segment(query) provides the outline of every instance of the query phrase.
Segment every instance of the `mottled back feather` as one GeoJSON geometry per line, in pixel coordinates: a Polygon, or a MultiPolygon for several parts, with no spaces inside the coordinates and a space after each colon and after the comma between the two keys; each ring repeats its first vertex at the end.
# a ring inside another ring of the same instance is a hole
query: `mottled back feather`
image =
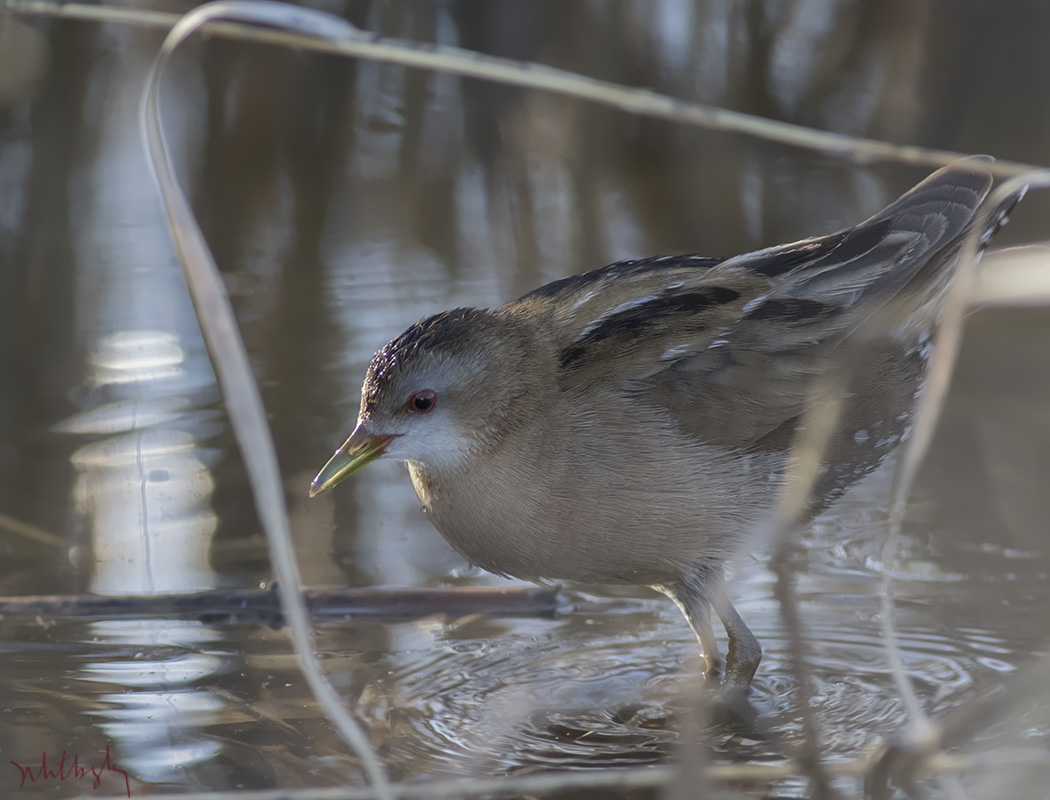
{"type": "MultiPolygon", "coordinates": [[[[552,328],[559,331],[560,380],[564,391],[584,394],[617,389],[667,412],[684,432],[702,442],[740,449],[787,448],[798,418],[811,398],[815,379],[828,373],[837,361],[843,340],[875,316],[882,334],[853,349],[872,366],[854,389],[879,400],[869,405],[897,417],[902,429],[921,377],[925,351],[920,356],[919,337],[935,323],[937,300],[950,283],[955,257],[992,182],[980,158],[964,160],[938,171],[870,219],[851,229],[722,260],[683,255],[623,262],[546,285],[507,306],[543,303],[552,328]]],[[[862,400],[856,413],[859,425],[871,416],[862,400]]],[[[999,228],[1008,210],[1005,206],[989,228],[999,228]]],[[[865,445],[870,434],[856,436],[865,445]]]]}

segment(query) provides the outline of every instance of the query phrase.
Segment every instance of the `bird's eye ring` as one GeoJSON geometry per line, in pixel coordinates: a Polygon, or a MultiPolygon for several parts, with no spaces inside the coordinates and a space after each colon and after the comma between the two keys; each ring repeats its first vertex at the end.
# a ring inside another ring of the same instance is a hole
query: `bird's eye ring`
{"type": "Polygon", "coordinates": [[[409,399],[406,406],[409,411],[419,414],[426,414],[433,410],[436,404],[436,393],[428,389],[424,389],[413,394],[409,399]]]}

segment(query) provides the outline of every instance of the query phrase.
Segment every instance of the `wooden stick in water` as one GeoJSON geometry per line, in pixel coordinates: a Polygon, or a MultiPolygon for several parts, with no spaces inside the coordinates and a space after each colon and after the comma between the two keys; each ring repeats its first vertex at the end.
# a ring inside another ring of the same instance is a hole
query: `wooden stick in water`
{"type": "MultiPolygon", "coordinates": [[[[412,619],[439,613],[458,615],[481,613],[496,615],[554,615],[558,608],[559,590],[555,587],[453,587],[431,588],[370,587],[364,588],[305,589],[304,595],[309,611],[318,616],[349,615],[374,619],[412,619]]],[[[183,615],[259,615],[273,619],[280,613],[277,595],[273,588],[231,588],[187,593],[120,595],[52,595],[0,597],[0,617],[19,616],[104,617],[108,618],[183,615]]]]}

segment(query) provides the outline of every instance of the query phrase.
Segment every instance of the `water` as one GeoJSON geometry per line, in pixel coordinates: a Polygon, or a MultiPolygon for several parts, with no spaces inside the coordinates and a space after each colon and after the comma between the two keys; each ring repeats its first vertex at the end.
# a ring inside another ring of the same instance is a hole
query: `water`
{"type": "MultiPolygon", "coordinates": [[[[915,171],[857,167],[743,140],[637,120],[565,101],[393,69],[214,42],[190,49],[169,82],[168,129],[238,312],[276,438],[304,581],[320,586],[500,584],[465,565],[424,520],[401,465],[377,463],[334,492],[309,502],[308,481],[351,427],[364,367],[373,350],[421,315],[451,306],[496,304],[552,279],[627,257],[673,252],[733,253],[854,223],[921,176],[915,171]]],[[[271,577],[245,479],[142,155],[135,113],[156,37],[145,31],[67,23],[41,27],[52,65],[37,85],[24,85],[0,115],[0,325],[0,512],[51,534],[43,541],[0,530],[0,594],[139,593],[258,585],[271,577]]],[[[321,661],[396,780],[663,764],[698,752],[688,721],[702,691],[696,642],[677,609],[651,592],[565,587],[565,605],[555,617],[431,616],[410,622],[319,618],[316,625],[321,661]]],[[[81,764],[115,764],[98,789],[113,795],[360,783],[360,770],[305,689],[283,632],[245,620],[56,618],[0,618],[0,796],[56,798],[94,791],[89,778],[20,783],[23,768],[78,755],[81,764]]],[[[1019,48],[1008,20],[964,9],[945,27],[935,11],[883,39],[861,36],[854,47],[899,71],[883,79],[856,69],[851,90],[835,69],[791,46],[837,28],[847,41],[853,18],[780,20],[770,43],[728,48],[730,20],[713,7],[660,3],[660,14],[535,5],[423,11],[397,3],[354,6],[357,23],[388,32],[454,42],[800,121],[907,139],[1046,162],[1046,105],[1033,77],[1046,74],[1046,47],[1019,48]],[[983,76],[961,97],[951,64],[974,64],[966,32],[988,33],[978,61],[983,76]],[[772,52],[782,69],[764,94],[736,79],[772,52]],[[912,95],[927,58],[945,73],[912,95]],[[1026,125],[1009,121],[1023,105],[1026,125]]],[[[949,404],[911,504],[895,574],[898,644],[925,712],[938,720],[998,692],[1046,646],[1050,462],[1050,311],[994,311],[972,316],[949,404]]],[[[828,760],[847,763],[900,731],[907,717],[881,643],[879,592],[888,474],[861,485],[803,534],[792,557],[810,649],[812,703],[828,760]]],[[[717,726],[702,735],[716,762],[779,763],[802,738],[798,690],[765,556],[760,550],[737,568],[733,598],[766,652],[751,695],[763,735],[717,726]]],[[[966,778],[974,796],[1041,796],[1050,707],[1048,687],[965,735],[958,752],[978,760],[966,778]]],[[[1021,208],[1002,242],[1046,236],[1038,196],[1021,208]]],[[[1049,15],[1030,8],[1023,34],[1046,33],[1049,15]]],[[[785,781],[769,791],[798,797],[805,785],[785,781]]]]}

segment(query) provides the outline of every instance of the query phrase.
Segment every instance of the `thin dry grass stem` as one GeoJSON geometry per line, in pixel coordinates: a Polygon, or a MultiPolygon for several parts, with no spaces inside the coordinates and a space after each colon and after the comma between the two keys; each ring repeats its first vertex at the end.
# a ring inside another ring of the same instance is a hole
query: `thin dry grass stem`
{"type": "Polygon", "coordinates": [[[0,529],[29,540],[55,548],[64,549],[69,548],[69,543],[58,537],[33,525],[21,521],[4,513],[0,513],[0,529]]]}
{"type": "Polygon", "coordinates": [[[699,797],[704,798],[714,797],[714,788],[710,775],[712,761],[710,749],[705,743],[704,714],[716,694],[706,679],[700,687],[697,681],[689,681],[692,690],[688,692],[691,697],[701,697],[701,702],[692,704],[689,711],[684,717],[679,735],[680,745],[676,762],[678,770],[663,793],[664,800],[692,800],[699,797]]]}
{"type": "Polygon", "coordinates": [[[1050,242],[1041,242],[989,252],[983,259],[967,302],[971,310],[990,306],[1003,307],[1041,307],[1050,305],[1050,242]]]}
{"type": "MultiPolygon", "coordinates": [[[[895,683],[908,713],[909,725],[898,742],[888,749],[871,776],[874,795],[882,796],[892,775],[914,797],[922,793],[914,779],[915,768],[937,745],[939,732],[923,711],[905,669],[894,626],[892,570],[908,494],[932,436],[950,380],[964,316],[972,292],[980,235],[1001,203],[1033,180],[1034,173],[1007,181],[991,195],[975,221],[973,233],[964,244],[951,293],[947,296],[938,335],[938,346],[928,368],[928,382],[917,410],[913,430],[894,475],[887,540],[882,551],[884,570],[879,594],[884,644],[895,683]]],[[[829,791],[819,762],[818,729],[810,706],[808,649],[794,591],[794,575],[790,565],[791,535],[806,515],[807,503],[823,459],[823,455],[845,406],[847,385],[856,362],[855,353],[869,336],[876,335],[891,324],[881,313],[872,318],[847,341],[838,366],[824,386],[818,388],[803,420],[773,518],[764,532],[775,548],[771,564],[777,578],[775,591],[788,636],[792,668],[799,685],[799,705],[804,735],[804,748],[799,757],[814,783],[815,794],[829,791]]],[[[966,797],[961,785],[953,780],[941,783],[945,795],[953,800],[966,797]]]]}
{"type": "Polygon", "coordinates": [[[799,612],[794,583],[794,569],[790,562],[790,546],[786,546],[773,557],[773,571],[777,578],[774,591],[788,635],[788,646],[791,666],[797,685],[797,706],[802,725],[803,741],[794,757],[810,781],[812,796],[820,800],[830,800],[839,796],[832,786],[821,757],[820,729],[813,712],[811,686],[812,674],[808,665],[809,651],[799,612]]]}
{"type": "MultiPolygon", "coordinates": [[[[907,672],[898,642],[893,601],[893,573],[908,498],[916,476],[930,445],[949,387],[962,335],[965,316],[977,272],[981,234],[1003,202],[1013,195],[1031,185],[1050,186],[1050,172],[1043,170],[1007,181],[994,190],[976,217],[972,231],[965,241],[959,256],[953,285],[944,303],[937,333],[937,341],[928,363],[926,383],[918,401],[911,434],[902,449],[893,480],[887,536],[881,555],[883,572],[879,595],[882,636],[894,681],[908,715],[908,725],[887,750],[876,771],[879,797],[885,792],[890,777],[903,787],[916,787],[913,773],[918,764],[941,746],[943,727],[932,722],[923,710],[907,672]]],[[[941,789],[951,798],[966,796],[961,786],[942,782],[941,789]]]]}
{"type": "MultiPolygon", "coordinates": [[[[642,89],[634,89],[542,65],[483,55],[456,47],[383,38],[353,27],[340,18],[324,15],[347,28],[342,36],[323,39],[312,38],[310,33],[259,27],[215,20],[204,26],[209,35],[299,48],[443,72],[520,87],[548,91],[632,113],[686,125],[739,134],[864,163],[883,161],[930,167],[944,166],[968,154],[891,143],[823,131],[714,107],[691,103],[642,89]]],[[[177,14],[74,3],[62,4],[45,0],[3,0],[0,10],[88,21],[171,28],[179,18],[177,14]]],[[[1038,169],[1033,165],[1002,161],[988,168],[1000,177],[1009,177],[1038,169]]],[[[247,0],[239,5],[245,9],[257,4],[247,0]]]]}
{"type": "MultiPolygon", "coordinates": [[[[666,789],[678,778],[678,767],[663,765],[650,765],[638,767],[601,770],[546,772],[506,777],[480,778],[461,778],[398,783],[391,787],[392,795],[397,799],[418,798],[428,800],[441,798],[516,797],[527,795],[541,797],[560,792],[580,791],[666,789]]],[[[371,788],[327,787],[300,789],[210,792],[198,792],[177,795],[177,800],[372,800],[378,796],[371,788]]],[[[706,769],[707,780],[713,784],[760,786],[799,777],[796,763],[791,760],[779,763],[711,764],[706,769]]],[[[927,774],[956,775],[967,773],[973,766],[971,759],[956,756],[936,756],[924,764],[927,774]]],[[[832,778],[861,779],[872,770],[872,759],[863,759],[826,765],[826,771],[832,778]]],[[[101,797],[86,794],[81,800],[118,800],[124,796],[101,797]]],[[[696,793],[693,797],[707,797],[696,793]]]]}
{"type": "Polygon", "coordinates": [[[301,670],[319,705],[358,757],[377,796],[386,800],[393,797],[385,772],[360,725],[354,720],[320,668],[314,654],[313,637],[301,591],[301,581],[290,533],[283,486],[265,411],[223,282],[189,205],[174,175],[163,131],[160,106],[160,87],[165,67],[177,46],[211,20],[231,17],[249,23],[290,27],[310,36],[344,35],[350,26],[334,17],[278,4],[219,2],[196,9],[182,17],[170,30],[150,71],[144,103],[144,126],[147,148],[164,204],[172,239],[179,258],[205,341],[211,353],[231,425],[241,451],[261,523],[267,539],[283,611],[301,670]]]}
{"type": "Polygon", "coordinates": [[[798,686],[798,711],[802,723],[803,743],[796,757],[811,782],[813,795],[818,798],[837,798],[821,759],[820,731],[812,706],[812,674],[809,668],[809,648],[796,597],[794,568],[792,563],[793,535],[806,516],[811,492],[819,475],[824,453],[838,423],[845,405],[847,388],[854,361],[848,357],[852,349],[847,346],[839,366],[814,390],[813,400],[806,409],[796,441],[792,448],[788,469],[778,497],[773,517],[762,534],[773,546],[771,567],[776,577],[774,591],[786,629],[791,667],[798,686]]]}

